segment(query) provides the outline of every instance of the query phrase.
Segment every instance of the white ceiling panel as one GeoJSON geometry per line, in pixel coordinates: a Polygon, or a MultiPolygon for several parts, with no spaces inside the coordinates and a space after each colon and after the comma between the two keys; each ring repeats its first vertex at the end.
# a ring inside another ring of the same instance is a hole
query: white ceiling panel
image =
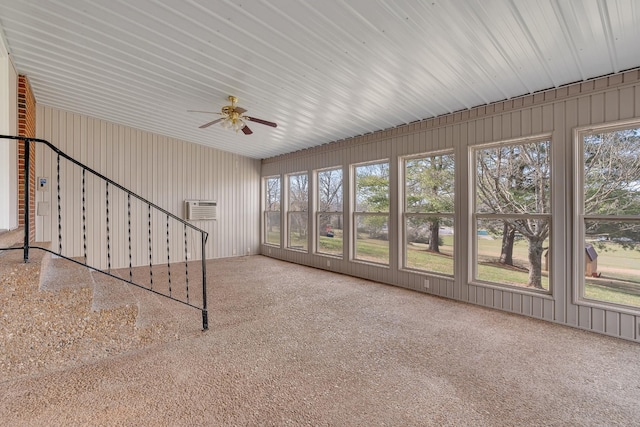
{"type": "Polygon", "coordinates": [[[456,111],[640,66],[640,8],[637,0],[429,0],[272,0],[219,1],[201,0],[0,0],[0,25],[18,71],[29,77],[37,102],[255,158],[265,158],[456,111]],[[236,96],[249,115],[278,123],[277,129],[251,122],[252,135],[239,134],[216,125],[201,130],[197,127],[218,117],[214,114],[188,113],[188,109],[218,112],[231,94],[236,96]]]}

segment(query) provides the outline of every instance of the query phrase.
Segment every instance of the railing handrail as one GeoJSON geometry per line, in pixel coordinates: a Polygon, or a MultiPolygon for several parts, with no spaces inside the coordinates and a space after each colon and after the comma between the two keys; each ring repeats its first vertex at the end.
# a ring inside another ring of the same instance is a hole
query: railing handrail
{"type": "Polygon", "coordinates": [[[208,232],[197,227],[190,223],[142,197],[96,171],[68,155],[48,141],[43,139],[5,135],[0,135],[0,139],[22,140],[26,142],[35,142],[44,144],[62,157],[88,171],[96,176],[130,195],[160,211],[196,231],[203,233],[206,242],[208,238],[208,232]]]}
{"type": "MultiPolygon", "coordinates": [[[[203,329],[208,330],[208,320],[206,296],[206,261],[205,248],[209,233],[193,225],[117,183],[68,155],[45,139],[7,135],[0,135],[0,139],[21,140],[25,142],[24,177],[25,181],[24,186],[25,233],[23,246],[25,263],[27,261],[30,247],[44,250],[53,253],[55,252],[41,247],[30,245],[29,236],[29,214],[30,208],[29,185],[30,161],[30,142],[40,143],[45,145],[58,155],[58,174],[59,172],[60,156],[83,170],[83,193],[84,191],[84,171],[88,171],[95,176],[107,183],[107,243],[109,230],[108,219],[108,186],[111,185],[126,193],[128,197],[132,196],[147,205],[150,213],[152,208],[163,213],[167,216],[167,246],[169,242],[169,218],[176,220],[185,227],[185,246],[186,244],[186,226],[201,235],[202,265],[202,308],[189,303],[188,286],[187,278],[187,302],[171,297],[171,277],[169,271],[169,295],[164,294],[138,284],[130,280],[126,280],[112,274],[109,266],[109,272],[87,264],[85,250],[85,264],[61,254],[62,248],[61,244],[58,255],[66,259],[125,282],[201,310],[202,314],[203,329]]],[[[131,276],[131,242],[129,242],[130,261],[129,266],[131,276]]],[[[20,249],[18,248],[0,248],[4,249],[20,249]]],[[[57,217],[60,223],[60,216],[57,217]]],[[[60,199],[58,195],[58,204],[60,199]]]]}

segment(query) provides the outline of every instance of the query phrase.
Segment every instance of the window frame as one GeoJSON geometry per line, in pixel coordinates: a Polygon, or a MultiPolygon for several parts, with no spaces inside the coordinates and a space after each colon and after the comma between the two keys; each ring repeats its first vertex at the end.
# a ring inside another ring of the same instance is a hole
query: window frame
{"type": "Polygon", "coordinates": [[[431,276],[442,277],[449,280],[454,278],[456,267],[455,234],[456,210],[456,188],[455,171],[457,167],[455,151],[453,148],[432,151],[400,157],[400,166],[399,170],[401,189],[401,214],[400,216],[402,223],[401,229],[402,235],[399,241],[402,259],[400,269],[414,273],[423,274],[431,276]],[[406,166],[408,161],[420,159],[430,158],[447,155],[452,156],[454,164],[454,179],[452,183],[454,204],[453,212],[429,212],[425,211],[417,212],[409,212],[407,206],[407,181],[406,166]],[[413,217],[426,219],[436,217],[449,219],[454,223],[453,252],[453,266],[451,274],[444,273],[426,269],[415,268],[408,266],[407,243],[407,225],[408,219],[413,217]]]}
{"type": "Polygon", "coordinates": [[[338,166],[319,169],[314,171],[315,192],[314,205],[315,210],[314,215],[315,220],[314,229],[314,253],[322,256],[326,256],[344,260],[344,248],[347,235],[344,234],[345,227],[344,220],[344,181],[345,175],[343,166],[338,166]],[[343,247],[340,255],[321,251],[319,247],[320,239],[320,219],[321,215],[340,215],[343,226],[343,247]],[[340,203],[341,209],[332,211],[320,209],[320,173],[331,172],[332,171],[340,171],[340,193],[341,191],[340,203]]]}
{"type": "Polygon", "coordinates": [[[391,162],[389,158],[371,161],[356,163],[350,165],[351,178],[350,183],[352,187],[350,208],[351,216],[350,251],[350,261],[352,262],[368,264],[386,268],[391,268],[391,237],[392,237],[390,220],[391,218],[391,162]],[[357,168],[375,165],[382,165],[386,164],[388,169],[387,186],[387,197],[389,201],[389,206],[386,212],[376,211],[377,212],[363,211],[358,211],[357,182],[357,168]],[[358,218],[365,218],[367,217],[386,217],[388,261],[386,263],[378,262],[367,259],[357,258],[357,252],[358,218]]]}
{"type": "Polygon", "coordinates": [[[312,226],[309,222],[309,203],[310,177],[308,171],[302,171],[285,174],[286,189],[287,189],[285,198],[286,204],[285,219],[286,217],[284,240],[286,249],[298,252],[309,253],[309,230],[312,226]],[[291,206],[292,201],[291,190],[292,178],[297,176],[306,176],[306,204],[302,210],[293,210],[291,206]],[[297,215],[303,217],[307,221],[306,247],[296,247],[291,244],[291,232],[292,228],[291,223],[292,217],[297,215]]]}
{"type": "Polygon", "coordinates": [[[585,249],[586,239],[586,230],[585,223],[589,220],[599,220],[619,222],[640,222],[640,215],[585,215],[584,194],[584,184],[585,180],[584,167],[584,136],[592,134],[626,130],[640,128],[640,119],[634,118],[595,125],[580,126],[573,129],[574,192],[573,203],[573,248],[574,256],[573,260],[572,301],[575,305],[590,307],[605,310],[614,310],[621,313],[636,316],[640,315],[640,307],[589,298],[585,296],[586,287],[585,272],[586,253],[585,249]]]}
{"type": "Polygon", "coordinates": [[[263,191],[264,191],[262,199],[263,207],[263,213],[262,220],[263,224],[262,241],[263,244],[273,247],[281,247],[282,245],[283,230],[282,223],[282,205],[283,201],[282,196],[282,182],[283,180],[281,175],[272,175],[263,177],[263,191]],[[277,212],[279,217],[279,243],[275,243],[269,242],[267,225],[269,223],[268,218],[269,213],[274,213],[277,212]],[[278,200],[279,210],[271,209],[267,206],[268,186],[268,180],[278,179],[278,187],[279,202],[278,200]]]}
{"type": "MultiPolygon", "coordinates": [[[[548,248],[548,289],[540,289],[528,286],[522,286],[485,280],[478,278],[478,224],[479,220],[524,219],[546,219],[549,225],[548,237],[549,247],[553,243],[554,203],[554,161],[553,150],[554,144],[551,132],[527,137],[509,139],[474,145],[468,147],[469,161],[469,189],[468,193],[469,201],[469,267],[467,271],[469,284],[524,294],[530,294],[546,298],[552,298],[554,289],[552,269],[554,264],[548,248]],[[548,142],[549,168],[549,206],[548,213],[541,214],[537,213],[509,213],[505,214],[497,213],[477,213],[477,152],[483,149],[507,146],[518,146],[542,142],[548,142]]],[[[544,253],[542,262],[544,266],[544,253]]]]}

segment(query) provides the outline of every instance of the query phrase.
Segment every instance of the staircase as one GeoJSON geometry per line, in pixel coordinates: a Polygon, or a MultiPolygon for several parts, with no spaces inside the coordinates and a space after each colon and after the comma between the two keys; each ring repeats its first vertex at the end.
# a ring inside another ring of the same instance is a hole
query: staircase
{"type": "Polygon", "coordinates": [[[157,324],[171,323],[172,319],[179,323],[184,317],[181,310],[173,308],[176,304],[198,309],[201,313],[202,329],[208,329],[208,319],[206,297],[206,244],[208,233],[143,198],[67,155],[46,140],[0,135],[0,140],[25,140],[24,193],[29,194],[29,179],[31,142],[39,144],[52,151],[50,171],[55,171],[51,192],[51,213],[58,219],[54,245],[29,243],[29,216],[34,202],[27,196],[23,207],[25,214],[21,244],[15,231],[0,237],[0,250],[20,249],[9,252],[21,252],[25,263],[37,252],[48,252],[41,260],[43,269],[40,278],[40,289],[50,291],[74,289],[90,289],[92,294],[92,306],[95,311],[122,307],[136,307],[136,325],[140,327],[157,324]],[[62,189],[61,176],[74,177],[72,185],[62,189]],[[80,214],[75,221],[62,221],[65,215],[80,214]]]}
{"type": "MultiPolygon", "coordinates": [[[[28,263],[23,262],[21,250],[0,250],[0,379],[7,380],[44,371],[60,369],[96,361],[103,358],[138,350],[161,343],[183,339],[200,334],[199,313],[191,308],[62,258],[45,251],[33,251],[28,263]]],[[[7,238],[6,233],[1,233],[0,240],[7,238]]]]}

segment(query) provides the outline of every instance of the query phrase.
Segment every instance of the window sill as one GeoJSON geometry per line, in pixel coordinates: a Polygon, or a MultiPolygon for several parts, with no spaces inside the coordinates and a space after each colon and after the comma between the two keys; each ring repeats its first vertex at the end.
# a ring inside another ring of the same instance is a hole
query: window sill
{"type": "Polygon", "coordinates": [[[407,268],[401,268],[400,271],[408,273],[416,274],[422,276],[426,276],[441,279],[447,280],[454,281],[454,277],[453,275],[449,275],[442,273],[434,272],[423,270],[407,268]]]}
{"type": "Polygon", "coordinates": [[[377,263],[370,261],[356,259],[352,259],[349,261],[355,264],[360,264],[375,267],[390,269],[390,265],[389,264],[385,264],[377,263]]]}
{"type": "Polygon", "coordinates": [[[488,288],[505,292],[510,292],[524,295],[533,296],[552,301],[554,300],[553,296],[550,291],[544,290],[537,291],[533,289],[525,288],[514,286],[496,284],[484,282],[472,281],[467,285],[488,288]]]}
{"type": "Polygon", "coordinates": [[[337,255],[319,252],[314,252],[313,255],[328,258],[339,260],[344,260],[344,259],[343,255],[337,255]]]}

